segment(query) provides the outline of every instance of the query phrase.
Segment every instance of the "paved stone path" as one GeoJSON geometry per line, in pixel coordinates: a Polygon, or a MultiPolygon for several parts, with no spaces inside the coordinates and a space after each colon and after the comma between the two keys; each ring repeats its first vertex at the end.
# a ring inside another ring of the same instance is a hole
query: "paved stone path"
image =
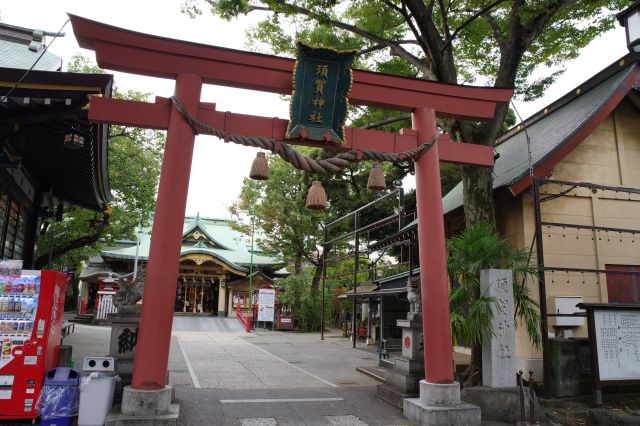
{"type": "Polygon", "coordinates": [[[175,317],[170,360],[170,382],[176,389],[176,398],[181,406],[181,424],[244,425],[331,425],[339,426],[402,425],[411,424],[400,412],[375,397],[375,381],[355,371],[356,366],[376,364],[376,353],[352,348],[349,340],[328,333],[326,340],[321,341],[318,334],[306,334],[259,331],[248,334],[241,329],[236,319],[214,318],[203,318],[175,317]]]}

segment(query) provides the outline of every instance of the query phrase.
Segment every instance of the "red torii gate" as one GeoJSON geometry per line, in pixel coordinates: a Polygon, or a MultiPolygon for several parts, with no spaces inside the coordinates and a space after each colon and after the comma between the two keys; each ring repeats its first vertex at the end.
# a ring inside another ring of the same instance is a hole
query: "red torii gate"
{"type": "MultiPolygon", "coordinates": [[[[269,137],[283,142],[287,120],[215,111],[215,104],[199,102],[202,84],[212,84],[284,94],[291,94],[294,60],[153,36],[115,27],[69,14],[79,46],[95,51],[98,65],[105,69],[176,80],[175,93],[190,115],[211,126],[229,133],[269,137]]],[[[93,97],[90,104],[89,119],[96,122],[168,130],[153,226],[132,387],[139,390],[160,390],[166,386],[166,375],[182,232],[195,134],[180,112],[165,98],[156,98],[155,104],[93,97]]],[[[423,316],[424,350],[426,382],[445,385],[453,382],[452,346],[449,314],[447,274],[439,161],[493,167],[493,151],[491,147],[452,142],[444,135],[415,162],[423,316]]],[[[346,144],[316,143],[337,150],[371,150],[383,152],[400,152],[417,147],[433,138],[436,133],[436,116],[463,119],[484,120],[492,118],[497,104],[509,101],[513,90],[451,85],[410,78],[354,70],[350,103],[412,112],[412,130],[404,129],[398,134],[351,128],[346,129],[346,144]]],[[[293,144],[310,144],[303,140],[286,140],[293,144]]]]}

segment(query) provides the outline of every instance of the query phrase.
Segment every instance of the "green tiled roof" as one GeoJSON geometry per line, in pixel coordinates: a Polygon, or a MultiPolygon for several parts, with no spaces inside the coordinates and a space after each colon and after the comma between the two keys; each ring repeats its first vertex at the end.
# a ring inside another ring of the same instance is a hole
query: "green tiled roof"
{"type": "MultiPolygon", "coordinates": [[[[246,236],[232,228],[233,221],[226,219],[205,218],[198,216],[185,216],[183,227],[183,240],[194,232],[199,231],[206,236],[207,241],[198,245],[183,244],[181,251],[182,256],[190,254],[203,254],[212,256],[233,268],[244,271],[248,269],[251,262],[251,253],[245,244],[246,236]]],[[[117,246],[106,249],[101,252],[102,257],[116,259],[134,259],[136,250],[135,242],[120,242],[117,246]]],[[[148,259],[151,235],[151,226],[140,230],[140,245],[138,253],[139,259],[144,261],[148,259]]],[[[284,263],[281,259],[257,254],[254,249],[253,261],[254,267],[275,267],[284,263]]]]}

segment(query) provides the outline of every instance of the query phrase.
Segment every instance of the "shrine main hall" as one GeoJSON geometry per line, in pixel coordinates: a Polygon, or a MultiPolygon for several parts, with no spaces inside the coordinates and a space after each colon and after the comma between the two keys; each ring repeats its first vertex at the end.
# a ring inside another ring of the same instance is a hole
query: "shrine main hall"
{"type": "MultiPolygon", "coordinates": [[[[233,220],[202,217],[198,215],[185,217],[184,221],[179,272],[177,282],[174,311],[189,314],[209,314],[223,316],[235,316],[236,305],[247,306],[251,273],[251,284],[255,289],[272,282],[273,278],[287,274],[283,268],[284,262],[280,259],[264,255],[256,244],[252,254],[250,237],[237,230],[233,220]]],[[[81,284],[79,305],[81,313],[100,316],[98,310],[105,309],[103,299],[109,298],[116,290],[115,278],[133,273],[136,256],[136,240],[116,241],[116,243],[91,259],[80,275],[81,284]]],[[[151,224],[139,232],[139,246],[137,252],[138,268],[144,268],[148,259],[151,237],[151,224]]]]}

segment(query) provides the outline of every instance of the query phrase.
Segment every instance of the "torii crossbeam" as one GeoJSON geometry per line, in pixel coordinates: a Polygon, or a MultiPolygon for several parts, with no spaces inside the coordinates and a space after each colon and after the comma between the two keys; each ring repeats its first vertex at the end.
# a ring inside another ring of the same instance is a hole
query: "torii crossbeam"
{"type": "MultiPolygon", "coordinates": [[[[210,126],[228,132],[283,140],[287,120],[215,111],[215,104],[200,102],[202,84],[212,84],[284,94],[291,94],[294,61],[290,59],[198,44],[139,33],[70,15],[74,33],[81,47],[94,50],[99,66],[106,69],[176,80],[175,95],[183,104],[189,114],[210,126]]],[[[195,134],[181,113],[165,98],[156,98],[155,104],[93,97],[88,115],[91,121],[168,130],[154,219],[132,386],[136,390],[157,390],[165,388],[174,300],[179,263],[182,232],[195,134]]],[[[493,165],[493,151],[491,147],[452,142],[443,137],[415,161],[423,319],[426,382],[440,384],[453,383],[452,348],[448,298],[445,245],[439,161],[489,167],[493,165]]],[[[412,112],[412,130],[406,128],[399,134],[359,129],[347,129],[345,145],[325,144],[327,148],[401,152],[418,146],[432,139],[436,133],[436,116],[462,119],[485,120],[493,117],[497,104],[506,102],[512,97],[512,90],[450,85],[377,73],[354,70],[350,103],[412,112]]],[[[287,143],[308,144],[308,141],[286,140],[287,143]]]]}

